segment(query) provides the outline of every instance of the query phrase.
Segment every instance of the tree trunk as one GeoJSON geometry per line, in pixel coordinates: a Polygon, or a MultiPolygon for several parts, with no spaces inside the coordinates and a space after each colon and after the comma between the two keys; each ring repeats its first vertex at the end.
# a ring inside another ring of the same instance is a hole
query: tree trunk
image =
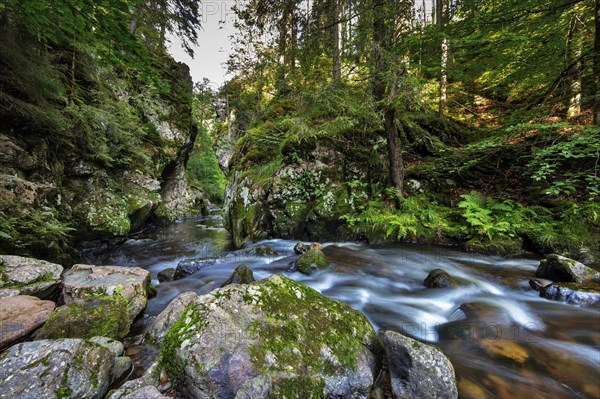
{"type": "Polygon", "coordinates": [[[594,103],[594,111],[593,119],[595,125],[600,126],[600,0],[595,0],[595,33],[594,46],[593,69],[595,91],[594,103]]]}
{"type": "Polygon", "coordinates": [[[385,14],[385,0],[373,0],[374,21],[373,19],[374,59],[373,88],[374,99],[378,102],[378,107],[384,117],[384,127],[386,138],[388,151],[390,179],[397,192],[398,197],[403,196],[403,178],[404,172],[400,144],[397,130],[395,124],[395,113],[394,109],[384,103],[385,99],[386,85],[384,80],[384,76],[386,69],[386,64],[384,51],[387,47],[386,37],[385,14]]]}
{"type": "Polygon", "coordinates": [[[332,28],[333,34],[333,69],[332,80],[334,84],[339,82],[341,79],[341,33],[340,24],[341,26],[340,17],[340,0],[333,0],[333,24],[332,28]]]}
{"type": "Polygon", "coordinates": [[[441,65],[440,88],[439,110],[438,111],[440,116],[444,118],[447,99],[447,67],[448,59],[449,45],[448,38],[444,37],[442,41],[442,46],[441,65]]]}
{"type": "Polygon", "coordinates": [[[572,19],[567,42],[567,65],[573,60],[577,60],[573,69],[573,73],[571,77],[570,92],[571,97],[570,98],[567,114],[568,119],[576,118],[580,116],[581,112],[582,84],[582,71],[583,67],[581,41],[578,35],[578,30],[577,26],[578,22],[578,15],[575,15],[572,19]]]}

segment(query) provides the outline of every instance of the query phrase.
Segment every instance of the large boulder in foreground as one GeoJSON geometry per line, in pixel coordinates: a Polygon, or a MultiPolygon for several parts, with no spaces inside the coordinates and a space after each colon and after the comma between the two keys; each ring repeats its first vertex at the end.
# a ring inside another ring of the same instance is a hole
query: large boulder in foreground
{"type": "Polygon", "coordinates": [[[66,305],[95,295],[105,295],[109,296],[118,295],[124,298],[127,302],[129,320],[133,321],[138,314],[146,307],[148,295],[151,284],[151,277],[149,271],[136,267],[104,266],[98,266],[77,264],[64,274],[63,297],[66,305]]]}
{"type": "Polygon", "coordinates": [[[186,308],[190,303],[197,299],[198,295],[193,292],[186,292],[181,294],[172,301],[169,304],[156,318],[147,334],[147,338],[152,342],[157,343],[161,342],[168,331],[175,322],[179,319],[186,308]]]}
{"type": "Polygon", "coordinates": [[[547,258],[540,261],[540,265],[536,271],[535,277],[549,279],[558,282],[572,282],[581,283],[593,281],[600,282],[600,273],[593,269],[584,265],[581,263],[569,258],[555,254],[547,255],[547,258]]]}
{"type": "Polygon", "coordinates": [[[42,300],[36,297],[23,295],[18,296],[0,298],[0,350],[8,346],[31,333],[37,328],[44,323],[55,307],[54,301],[42,300]]]}
{"type": "Polygon", "coordinates": [[[128,315],[127,301],[119,295],[104,295],[75,300],[70,304],[62,306],[54,310],[38,334],[37,339],[80,338],[90,338],[96,336],[102,336],[118,340],[122,340],[129,332],[131,322],[128,315]]]}
{"type": "Polygon", "coordinates": [[[8,255],[0,255],[0,289],[9,290],[18,290],[19,294],[24,295],[31,295],[43,299],[51,298],[57,290],[63,269],[60,265],[37,259],[8,255]]]}
{"type": "Polygon", "coordinates": [[[111,381],[111,372],[118,355],[105,346],[92,340],[70,339],[44,340],[28,342],[11,346],[0,358],[0,398],[21,399],[43,398],[48,399],[99,399],[104,397],[111,381]]]}
{"type": "Polygon", "coordinates": [[[373,328],[364,315],[347,305],[323,296],[314,290],[280,275],[274,275],[266,279],[246,285],[230,285],[197,298],[186,306],[180,317],[168,331],[163,340],[159,356],[159,369],[165,369],[171,379],[177,379],[177,388],[190,398],[234,398],[299,397],[301,393],[306,397],[351,398],[366,398],[369,393],[380,366],[380,344],[373,328]]]}
{"type": "Polygon", "coordinates": [[[437,348],[431,345],[424,344],[418,341],[393,331],[383,331],[380,333],[388,362],[390,372],[393,397],[399,399],[427,398],[432,399],[454,399],[458,397],[456,382],[453,366],[445,355],[437,348]]]}

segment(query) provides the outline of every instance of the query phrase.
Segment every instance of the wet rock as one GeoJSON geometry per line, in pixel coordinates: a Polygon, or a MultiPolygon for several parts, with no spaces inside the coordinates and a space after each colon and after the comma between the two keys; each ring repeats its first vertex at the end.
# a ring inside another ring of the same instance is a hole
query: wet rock
{"type": "Polygon", "coordinates": [[[152,386],[145,386],[122,396],[118,396],[114,394],[110,396],[110,399],[169,399],[169,397],[162,395],[156,387],[152,386]]]}
{"type": "Polygon", "coordinates": [[[295,244],[293,248],[294,252],[298,255],[301,255],[308,251],[310,248],[310,246],[301,242],[299,242],[295,244]]]}
{"type": "Polygon", "coordinates": [[[529,282],[529,286],[534,290],[538,292],[540,292],[544,286],[548,285],[546,283],[545,285],[542,281],[535,279],[530,279],[529,282]]]}
{"type": "Polygon", "coordinates": [[[444,354],[438,348],[420,342],[392,331],[382,331],[380,334],[388,361],[390,372],[393,398],[438,398],[457,398],[458,394],[453,366],[444,354]]]}
{"type": "Polygon", "coordinates": [[[479,343],[487,353],[491,356],[499,357],[512,360],[517,363],[523,363],[530,357],[527,351],[523,346],[516,342],[505,339],[488,339],[490,338],[479,341],[479,343]]]}
{"type": "Polygon", "coordinates": [[[124,345],[120,341],[107,337],[97,336],[91,338],[90,341],[94,343],[104,347],[110,351],[115,357],[120,357],[124,352],[124,345]]]}
{"type": "Polygon", "coordinates": [[[327,269],[329,267],[329,263],[326,258],[324,254],[321,250],[311,248],[297,259],[295,263],[295,269],[304,274],[310,275],[317,270],[327,269]]]}
{"type": "Polygon", "coordinates": [[[246,255],[265,256],[275,256],[279,255],[277,251],[274,250],[271,246],[267,245],[260,245],[258,246],[249,248],[244,251],[246,255]]]}
{"type": "Polygon", "coordinates": [[[44,323],[55,307],[54,302],[46,300],[41,300],[37,297],[21,295],[20,296],[0,297],[0,350],[10,345],[29,334],[44,323]]]}
{"type": "Polygon", "coordinates": [[[119,295],[127,301],[129,320],[133,321],[140,312],[146,307],[149,287],[150,283],[150,273],[143,269],[136,267],[104,266],[98,266],[77,264],[73,266],[69,271],[64,274],[63,292],[63,296],[65,304],[73,303],[77,299],[84,299],[92,295],[106,295],[108,296],[119,295]]]}
{"type": "Polygon", "coordinates": [[[235,269],[231,276],[220,286],[224,287],[231,284],[248,284],[255,281],[254,276],[252,270],[245,265],[240,263],[235,269]]]}
{"type": "Polygon", "coordinates": [[[115,358],[113,366],[110,373],[110,381],[112,382],[117,381],[121,381],[126,378],[127,378],[130,373],[132,369],[133,365],[131,358],[125,356],[121,356],[115,358]]]}
{"type": "Polygon", "coordinates": [[[108,349],[89,340],[73,339],[35,341],[14,345],[5,352],[0,360],[0,394],[2,398],[21,399],[41,398],[48,399],[88,399],[103,398],[109,386],[111,373],[116,358],[108,349]]]}
{"type": "Polygon", "coordinates": [[[178,280],[184,278],[205,268],[216,264],[217,260],[216,258],[198,258],[196,259],[187,259],[179,262],[175,270],[173,279],[178,280]]]}
{"type": "Polygon", "coordinates": [[[435,269],[430,271],[424,281],[424,286],[428,288],[442,288],[455,287],[459,285],[459,281],[450,276],[445,270],[441,269],[435,269]]]}
{"type": "Polygon", "coordinates": [[[168,268],[161,271],[157,274],[157,278],[159,282],[169,282],[174,280],[175,269],[173,268],[168,268]]]}
{"type": "Polygon", "coordinates": [[[584,307],[593,305],[600,302],[600,286],[596,284],[558,283],[553,283],[540,288],[540,297],[546,298],[552,300],[563,302],[584,307]]]}
{"type": "Polygon", "coordinates": [[[96,336],[102,336],[119,340],[123,339],[129,332],[131,321],[128,315],[127,301],[119,295],[105,296],[77,298],[70,303],[54,310],[36,337],[40,339],[75,338],[90,338],[96,336]]]}
{"type": "Polygon", "coordinates": [[[18,290],[20,294],[36,296],[41,299],[47,299],[53,297],[57,291],[63,269],[60,265],[36,259],[9,255],[0,255],[0,288],[7,289],[18,290]]]}
{"type": "Polygon", "coordinates": [[[573,282],[580,283],[592,281],[600,282],[600,272],[586,266],[581,263],[563,256],[552,254],[545,259],[541,260],[540,264],[536,272],[536,277],[549,279],[558,282],[573,282]]]}
{"type": "Polygon", "coordinates": [[[380,365],[380,347],[375,331],[364,315],[345,304],[328,298],[310,288],[279,275],[274,275],[266,279],[246,285],[230,285],[199,297],[189,304],[165,336],[159,357],[159,368],[165,368],[170,378],[176,377],[178,390],[189,397],[227,397],[264,398],[268,395],[275,397],[308,397],[361,398],[367,397],[380,365]]]}
{"type": "Polygon", "coordinates": [[[195,292],[185,292],[176,297],[156,318],[147,335],[150,340],[155,343],[160,343],[170,328],[179,318],[188,305],[195,300],[198,296],[195,292]]]}

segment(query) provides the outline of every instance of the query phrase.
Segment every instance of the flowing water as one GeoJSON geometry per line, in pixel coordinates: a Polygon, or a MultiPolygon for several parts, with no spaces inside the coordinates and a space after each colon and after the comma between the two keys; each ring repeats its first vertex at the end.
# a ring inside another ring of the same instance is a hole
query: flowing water
{"type": "Polygon", "coordinates": [[[534,258],[505,258],[465,253],[445,247],[405,245],[373,246],[355,243],[324,243],[326,256],[333,266],[331,270],[317,272],[310,276],[290,271],[295,241],[267,240],[253,245],[269,245],[278,252],[277,256],[250,256],[243,250],[232,252],[228,233],[220,227],[220,216],[214,215],[201,220],[190,220],[150,230],[118,247],[88,253],[85,260],[90,263],[137,266],[150,270],[159,295],[148,302],[146,323],[138,323],[138,333],[180,293],[191,290],[200,293],[206,293],[219,286],[240,262],[252,267],[256,280],[278,272],[305,284],[332,298],[342,301],[363,312],[377,328],[393,329],[440,347],[451,360],[456,371],[460,398],[600,398],[600,307],[582,308],[543,299],[527,285],[540,262],[534,258]],[[180,260],[198,257],[218,257],[218,263],[181,280],[159,284],[156,278],[158,272],[169,267],[175,267],[180,260]],[[460,288],[427,289],[422,284],[429,271],[440,267],[462,281],[460,288]]]}

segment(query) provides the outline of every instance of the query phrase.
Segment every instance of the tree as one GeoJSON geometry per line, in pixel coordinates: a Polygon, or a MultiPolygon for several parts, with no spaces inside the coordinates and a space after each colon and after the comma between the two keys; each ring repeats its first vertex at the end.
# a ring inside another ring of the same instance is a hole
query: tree
{"type": "Polygon", "coordinates": [[[600,126],[600,0],[595,0],[594,27],[595,34],[594,39],[593,73],[594,85],[593,114],[593,123],[600,126]]]}

